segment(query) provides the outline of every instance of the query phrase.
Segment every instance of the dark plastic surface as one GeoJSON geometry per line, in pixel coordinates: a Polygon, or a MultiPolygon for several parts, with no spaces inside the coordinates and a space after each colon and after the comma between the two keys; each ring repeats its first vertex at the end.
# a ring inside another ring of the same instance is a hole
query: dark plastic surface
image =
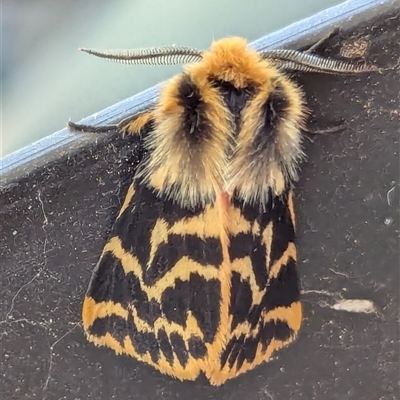
{"type": "MultiPolygon", "coordinates": [[[[313,119],[320,128],[344,118],[349,124],[343,133],[316,137],[314,143],[305,142],[308,158],[296,189],[298,222],[299,271],[301,278],[306,319],[298,341],[280,353],[276,359],[216,389],[202,382],[179,382],[127,357],[118,357],[108,350],[94,347],[85,340],[79,325],[82,299],[91,274],[125,190],[126,182],[120,182],[119,171],[129,172],[122,140],[109,138],[72,156],[63,158],[4,188],[0,200],[0,226],[2,293],[1,297],[2,375],[1,399],[143,399],[240,400],[319,399],[390,400],[399,399],[399,217],[399,107],[400,75],[398,69],[375,74],[345,77],[306,75],[297,77],[306,90],[313,119]],[[340,298],[364,300],[377,311],[370,313],[337,310],[340,298]]],[[[334,39],[326,53],[357,54],[368,43],[367,58],[382,66],[393,66],[399,62],[400,46],[399,10],[381,15],[334,39]],[[358,50],[349,44],[359,43],[358,50]]]]}

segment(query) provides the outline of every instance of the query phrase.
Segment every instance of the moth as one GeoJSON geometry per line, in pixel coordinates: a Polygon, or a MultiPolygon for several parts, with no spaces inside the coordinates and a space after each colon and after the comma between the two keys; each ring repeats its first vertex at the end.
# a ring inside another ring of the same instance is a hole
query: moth
{"type": "Polygon", "coordinates": [[[109,347],[118,354],[126,354],[180,380],[194,380],[203,374],[212,385],[219,385],[269,360],[278,350],[295,341],[302,324],[302,313],[296,259],[293,182],[297,180],[298,163],[303,159],[302,141],[307,113],[303,93],[287,74],[292,71],[342,74],[375,71],[375,67],[348,61],[320,57],[313,52],[325,39],[306,51],[284,50],[257,51],[249,47],[245,39],[232,37],[215,41],[208,51],[176,46],[118,52],[82,49],[88,53],[110,60],[131,64],[185,64],[183,71],[165,83],[154,106],[115,125],[91,126],[69,123],[70,130],[86,132],[106,132],[115,129],[129,137],[135,136],[143,151],[109,238],[96,265],[83,302],[83,326],[87,339],[96,345],[109,347]]]}

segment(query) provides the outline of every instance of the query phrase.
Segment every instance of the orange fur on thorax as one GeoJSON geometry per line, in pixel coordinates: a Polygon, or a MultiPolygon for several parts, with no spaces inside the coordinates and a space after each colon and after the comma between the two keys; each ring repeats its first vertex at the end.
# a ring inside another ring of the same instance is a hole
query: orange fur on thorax
{"type": "Polygon", "coordinates": [[[270,80],[276,73],[276,69],[271,65],[266,68],[266,61],[261,59],[256,50],[247,47],[247,41],[242,38],[233,37],[221,39],[213,43],[210,50],[204,53],[202,62],[193,64],[186,67],[186,71],[192,76],[197,78],[197,83],[201,83],[202,80],[207,81],[210,76],[214,77],[219,80],[230,82],[237,88],[246,88],[249,84],[259,86],[270,80]]]}

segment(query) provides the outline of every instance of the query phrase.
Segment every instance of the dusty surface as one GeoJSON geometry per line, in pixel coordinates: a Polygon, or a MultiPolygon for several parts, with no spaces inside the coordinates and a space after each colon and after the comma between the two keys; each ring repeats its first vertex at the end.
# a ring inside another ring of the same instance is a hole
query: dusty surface
{"type": "MultiPolygon", "coordinates": [[[[111,351],[94,347],[84,339],[80,323],[81,302],[93,267],[102,248],[125,187],[120,181],[118,171],[129,172],[121,155],[121,142],[108,140],[67,159],[49,166],[3,191],[0,204],[1,260],[2,289],[1,302],[2,373],[1,398],[8,399],[190,399],[194,400],[215,399],[227,400],[336,399],[394,400],[399,398],[399,256],[398,245],[399,223],[399,166],[400,76],[398,70],[345,78],[309,75],[300,77],[310,100],[309,104],[319,128],[344,118],[349,123],[343,133],[315,138],[314,144],[306,141],[308,162],[304,163],[297,191],[299,265],[306,319],[298,341],[281,353],[277,359],[218,388],[209,387],[205,382],[181,383],[162,375],[150,368],[126,357],[117,357],[111,351]]],[[[367,57],[382,66],[398,64],[400,33],[397,16],[359,28],[371,41],[367,49],[367,57]]],[[[353,33],[346,41],[356,40],[360,33],[353,33]]],[[[333,52],[341,52],[334,39],[333,52]]]]}

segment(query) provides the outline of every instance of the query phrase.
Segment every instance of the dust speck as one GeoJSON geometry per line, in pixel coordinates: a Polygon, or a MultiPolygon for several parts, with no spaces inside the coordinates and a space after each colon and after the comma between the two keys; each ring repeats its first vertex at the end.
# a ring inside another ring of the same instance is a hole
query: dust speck
{"type": "Polygon", "coordinates": [[[383,222],[385,226],[388,226],[392,225],[393,221],[393,218],[389,217],[388,217],[386,218],[385,218],[383,222]]]}

